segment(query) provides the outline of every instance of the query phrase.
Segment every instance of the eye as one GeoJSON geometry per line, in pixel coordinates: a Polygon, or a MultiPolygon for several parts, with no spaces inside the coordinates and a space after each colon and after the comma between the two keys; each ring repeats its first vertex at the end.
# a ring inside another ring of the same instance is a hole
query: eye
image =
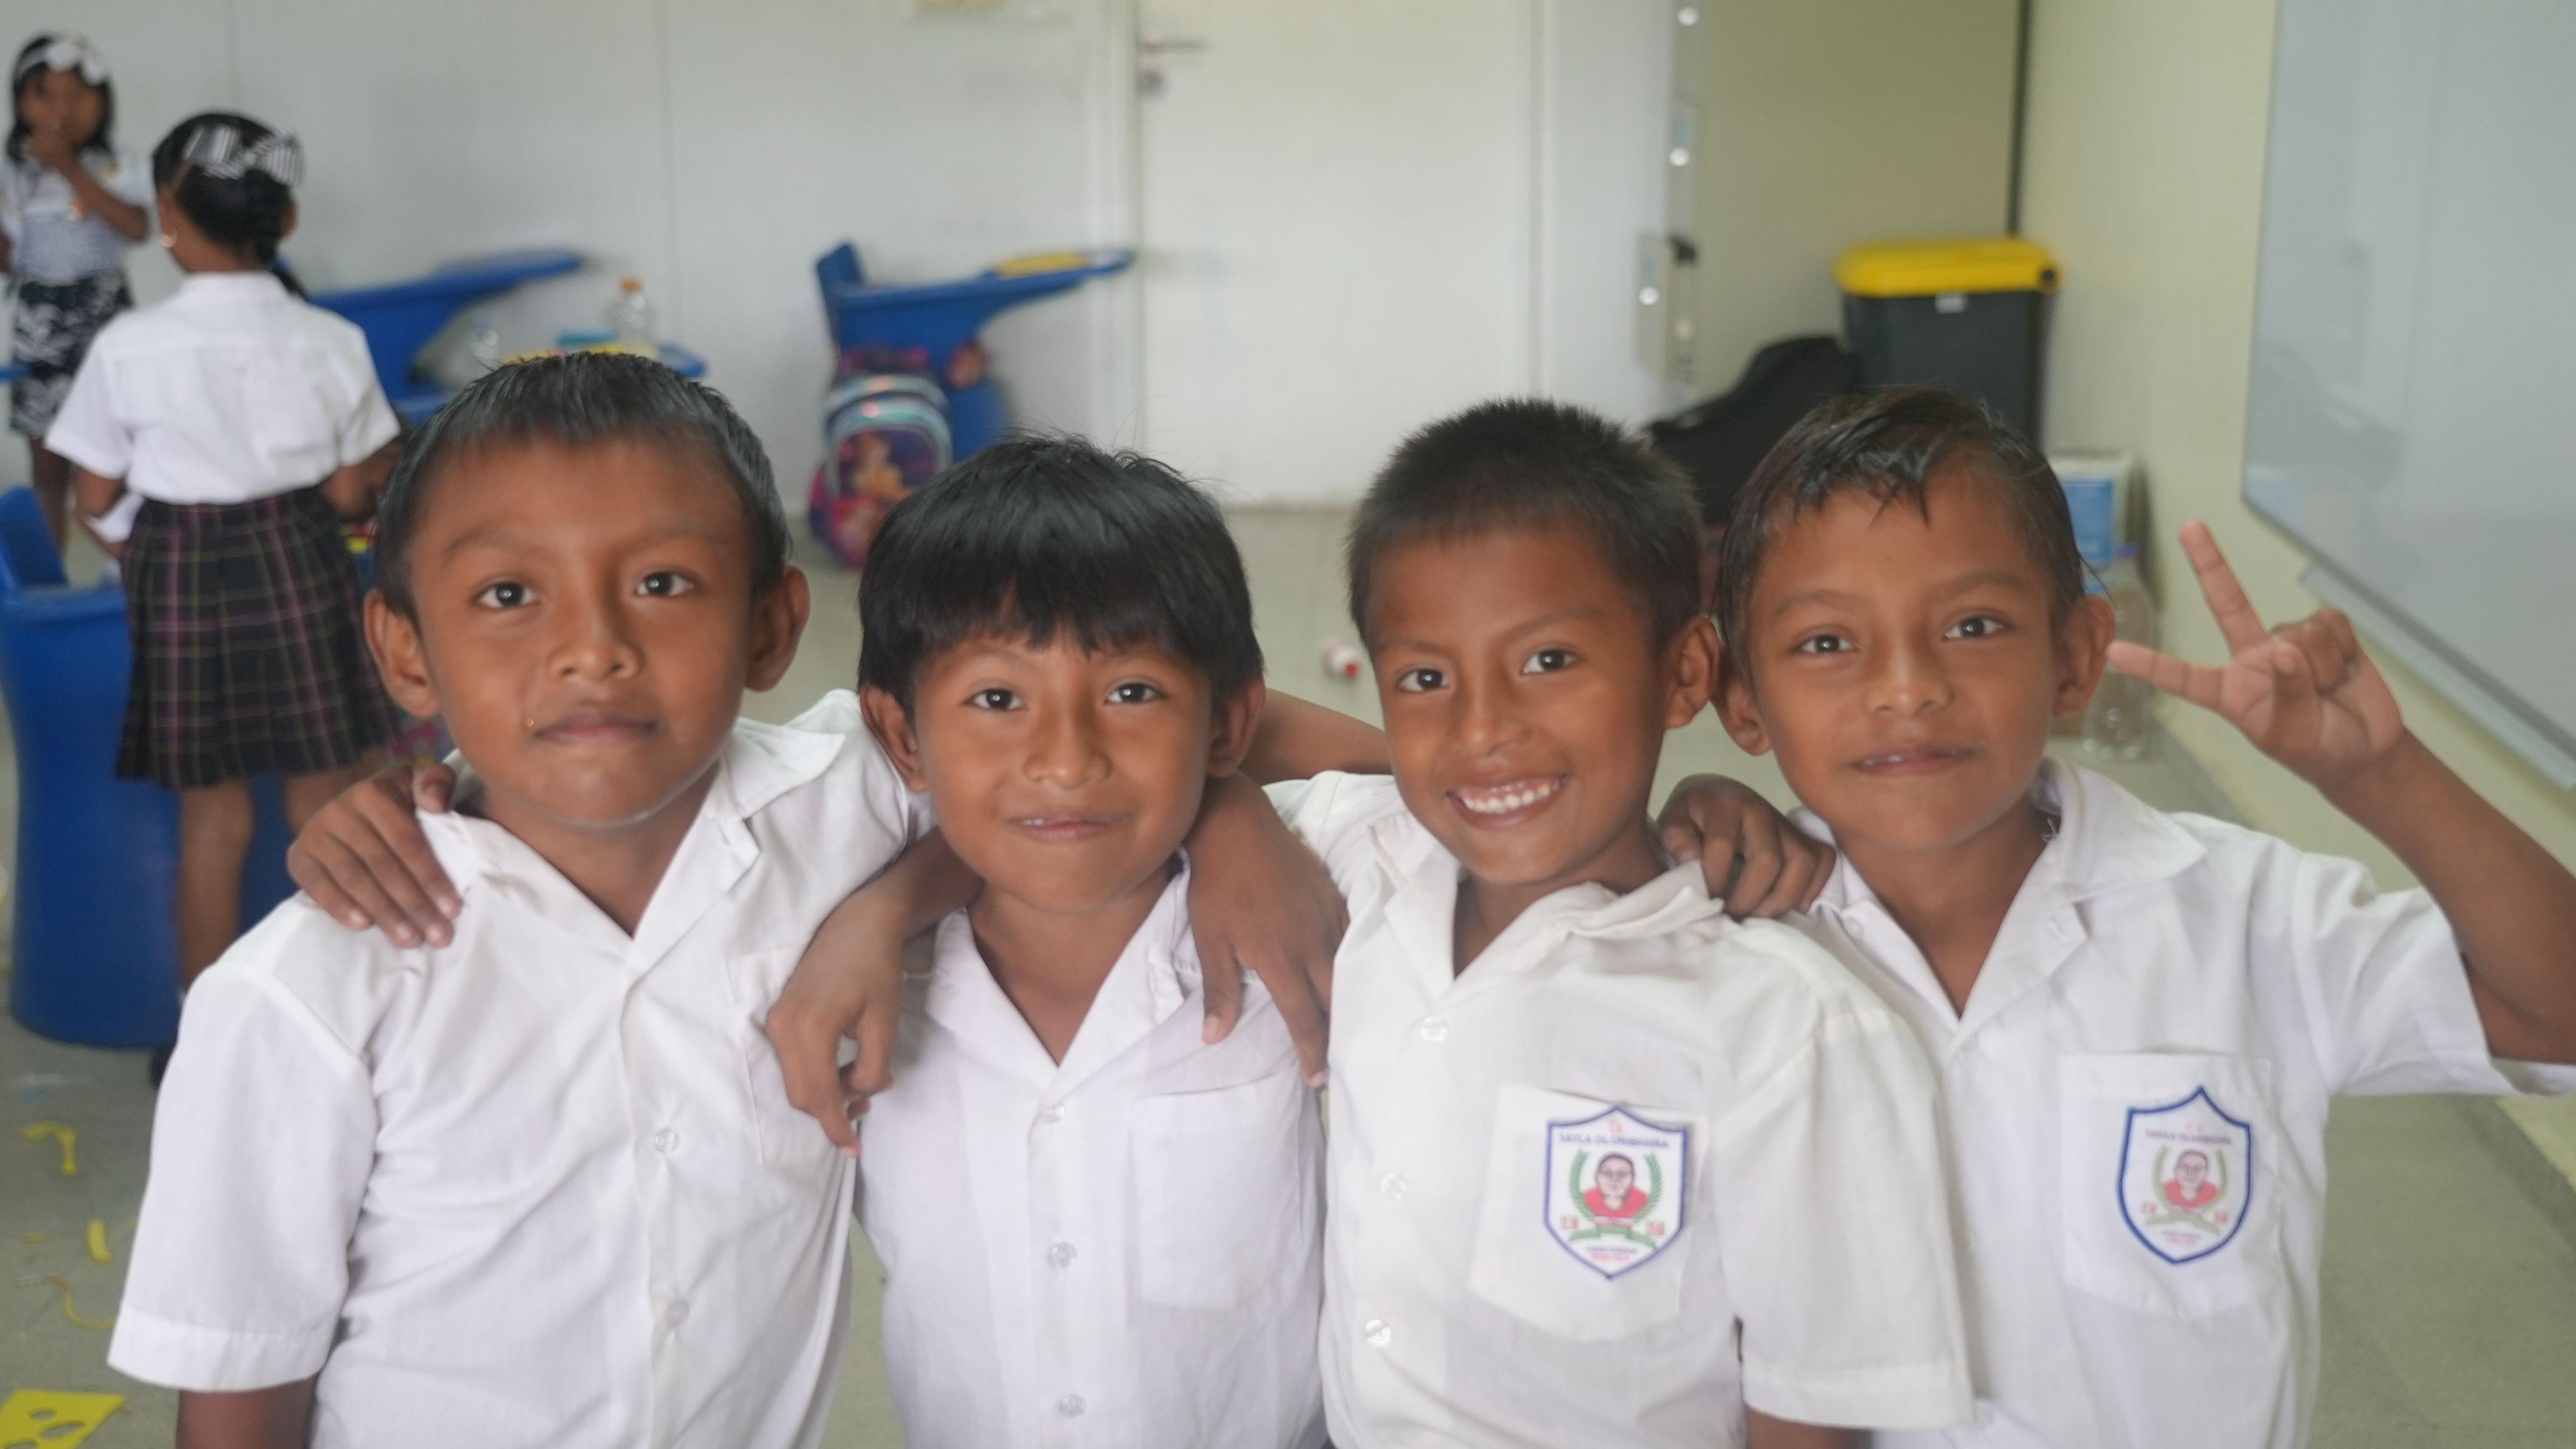
{"type": "Polygon", "coordinates": [[[1992,637],[2006,630],[2008,625],[1998,617],[1990,615],[1973,615],[1958,622],[1945,631],[1944,638],[1983,638],[1992,637]]]}
{"type": "Polygon", "coordinates": [[[968,706],[974,709],[1001,712],[1016,708],[1020,702],[1019,697],[1014,691],[1000,687],[988,687],[977,691],[969,697],[968,706]]]}
{"type": "Polygon", "coordinates": [[[1110,702],[1118,704],[1142,704],[1166,697],[1164,691],[1152,684],[1142,681],[1126,681],[1113,687],[1109,695],[1110,702]]]}
{"type": "Polygon", "coordinates": [[[1536,651],[1524,664],[1522,672],[1528,674],[1555,672],[1571,667],[1579,659],[1572,651],[1563,648],[1551,647],[1536,651]]]}
{"type": "Polygon", "coordinates": [[[1850,640],[1840,635],[1829,633],[1818,633],[1799,641],[1793,648],[1793,652],[1816,655],[1848,653],[1853,646],[1850,640]]]}
{"type": "Polygon", "coordinates": [[[643,596],[663,599],[679,597],[695,591],[698,587],[696,581],[681,573],[670,570],[658,570],[647,574],[638,583],[637,592],[643,596]]]}
{"type": "Polygon", "coordinates": [[[1435,668],[1424,666],[1404,670],[1396,676],[1395,685],[1399,691],[1420,693],[1434,691],[1445,688],[1447,681],[1443,672],[1435,668]]]}
{"type": "Polygon", "coordinates": [[[504,610],[523,608],[531,601],[533,592],[524,582],[505,580],[488,585],[474,596],[473,602],[480,607],[504,610]]]}

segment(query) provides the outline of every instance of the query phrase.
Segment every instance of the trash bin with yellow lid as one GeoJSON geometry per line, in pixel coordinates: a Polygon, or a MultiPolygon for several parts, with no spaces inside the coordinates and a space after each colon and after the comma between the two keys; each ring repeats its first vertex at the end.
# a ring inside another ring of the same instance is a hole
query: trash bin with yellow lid
{"type": "Polygon", "coordinates": [[[2024,434],[2035,438],[2046,296],[2059,284],[2058,268],[2043,247],[2022,237],[1883,243],[1852,247],[1836,263],[1849,345],[1858,358],[1866,387],[1940,383],[1982,398],[2024,434]]]}

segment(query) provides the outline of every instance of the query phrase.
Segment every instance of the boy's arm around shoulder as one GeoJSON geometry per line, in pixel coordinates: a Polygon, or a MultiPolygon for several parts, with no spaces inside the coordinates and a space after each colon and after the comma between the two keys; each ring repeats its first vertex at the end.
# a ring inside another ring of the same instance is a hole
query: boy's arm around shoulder
{"type": "Polygon", "coordinates": [[[184,1390],[180,1392],[176,1420],[176,1449],[301,1449],[309,1443],[314,1377],[295,1382],[257,1390],[215,1393],[184,1390]]]}
{"type": "Polygon", "coordinates": [[[291,903],[247,935],[193,986],[155,1113],[149,1173],[122,1304],[108,1354],[110,1365],[143,1381],[196,1392],[231,1393],[293,1385],[318,1373],[330,1349],[348,1289],[348,1249],[374,1158],[377,1122],[370,1070],[353,1043],[367,1039],[367,1022],[332,1019],[364,1012],[366,992],[344,961],[315,959],[311,978],[345,986],[341,999],[318,1003],[299,994],[278,969],[302,959],[345,954],[351,939],[310,907],[291,903]]]}
{"type": "Polygon", "coordinates": [[[1972,1406],[1935,1079],[1910,1028],[1835,956],[1795,926],[1756,921],[1733,927],[1719,945],[1718,972],[1739,975],[1758,993],[1737,1025],[1743,1073],[1713,1111],[1708,1163],[1719,1201],[1713,1228],[1740,1319],[1745,1399],[1751,1410],[1799,1425],[1930,1427],[1964,1421],[1972,1406]]]}

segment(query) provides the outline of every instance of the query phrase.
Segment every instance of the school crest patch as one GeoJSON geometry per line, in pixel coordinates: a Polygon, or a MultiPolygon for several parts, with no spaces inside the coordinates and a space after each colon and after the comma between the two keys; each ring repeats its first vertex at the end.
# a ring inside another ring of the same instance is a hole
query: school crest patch
{"type": "Polygon", "coordinates": [[[1577,1259],[1609,1279],[1650,1261],[1672,1243],[1683,1227],[1687,1187],[1689,1129],[1658,1126],[1618,1106],[1586,1119],[1548,1122],[1544,1193],[1545,1225],[1551,1237],[1577,1259]]]}
{"type": "Polygon", "coordinates": [[[2117,1189],[2123,1216],[2134,1235],[2162,1261],[2179,1265],[2215,1254],[2236,1236],[2251,1206],[2256,1176],[2252,1126],[2221,1109],[2204,1086],[2177,1102],[2129,1109],[2117,1189]]]}

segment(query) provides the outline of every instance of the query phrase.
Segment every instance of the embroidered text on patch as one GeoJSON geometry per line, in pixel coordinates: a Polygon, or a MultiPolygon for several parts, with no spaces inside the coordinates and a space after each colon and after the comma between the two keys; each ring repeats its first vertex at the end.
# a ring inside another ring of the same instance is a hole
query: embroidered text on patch
{"type": "Polygon", "coordinates": [[[1551,1237],[1581,1262],[1611,1279],[1642,1265],[1666,1249],[1681,1232],[1688,1182],[1688,1129],[1656,1125],[1618,1106],[1586,1119],[1549,1122],[1543,1198],[1546,1227],[1551,1237]]]}
{"type": "Polygon", "coordinates": [[[2178,1266],[2216,1253],[2236,1237],[2252,1204],[2255,1168],[2252,1126],[2221,1109],[2204,1086],[2165,1106],[2129,1108],[2117,1186],[2121,1211],[2134,1236],[2162,1260],[2178,1266]]]}

